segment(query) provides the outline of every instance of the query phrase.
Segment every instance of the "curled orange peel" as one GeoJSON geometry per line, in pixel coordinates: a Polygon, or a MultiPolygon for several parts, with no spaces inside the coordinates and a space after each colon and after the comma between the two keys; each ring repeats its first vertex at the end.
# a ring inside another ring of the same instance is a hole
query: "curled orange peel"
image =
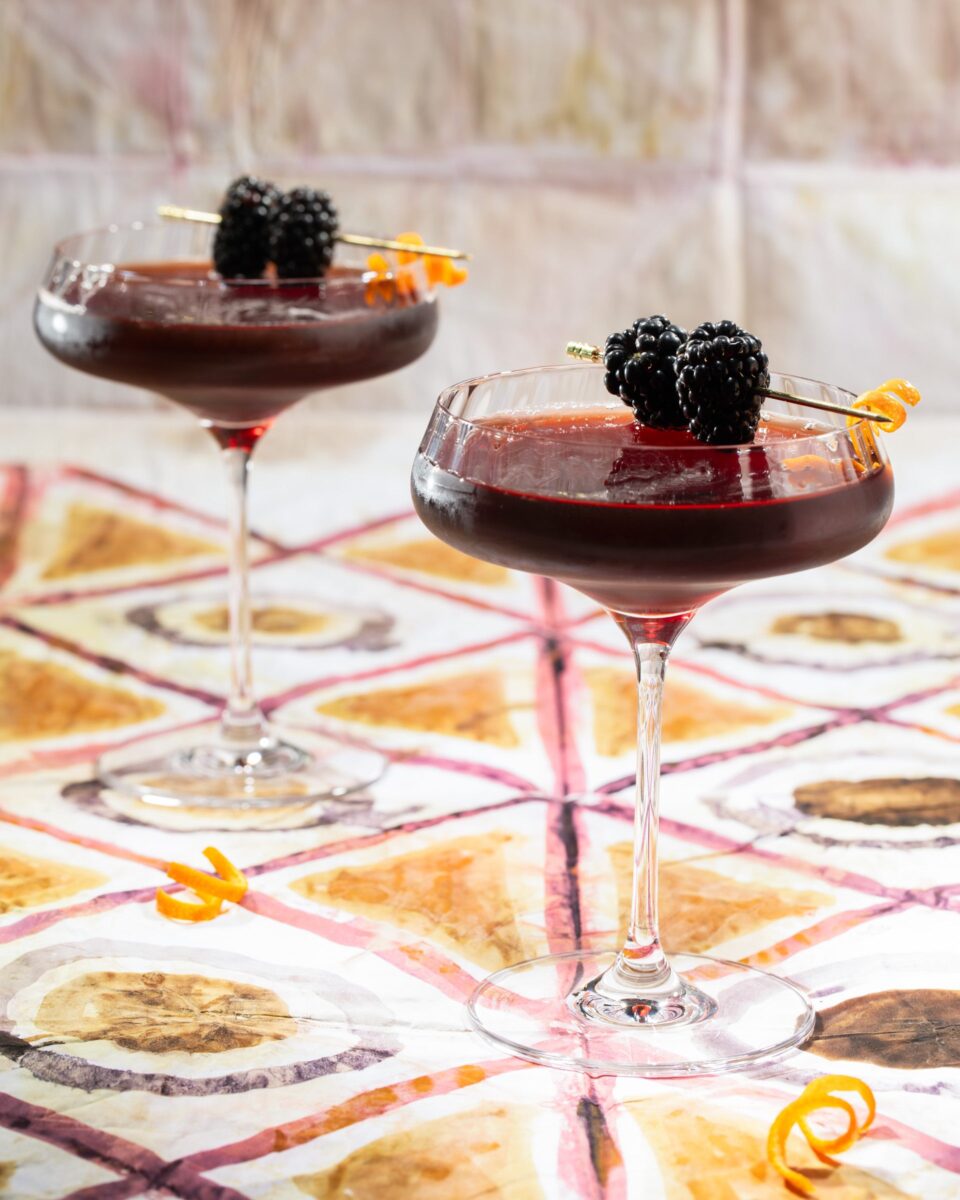
{"type": "MultiPolygon", "coordinates": [[[[417,246],[424,246],[424,240],[422,236],[416,232],[405,232],[397,235],[395,241],[417,246]]],[[[397,262],[402,266],[411,264],[417,262],[418,255],[410,252],[397,251],[397,262]]]]}
{"type": "Polygon", "coordinates": [[[904,403],[911,407],[915,407],[921,401],[921,395],[918,389],[908,381],[901,378],[894,378],[886,381],[875,390],[879,392],[891,394],[897,397],[904,403]]]}
{"type": "Polygon", "coordinates": [[[157,891],[157,908],[161,914],[176,919],[192,921],[206,921],[220,914],[224,899],[239,904],[247,890],[247,880],[241,871],[215,847],[209,847],[202,851],[217,874],[213,876],[182,863],[172,862],[167,865],[167,874],[173,880],[191,889],[200,898],[201,903],[176,898],[161,889],[157,891]]]}
{"type": "MultiPolygon", "coordinates": [[[[902,426],[906,419],[906,406],[914,407],[920,402],[921,396],[918,390],[905,379],[895,378],[886,381],[878,387],[860,395],[851,406],[855,409],[865,409],[889,417],[890,421],[882,426],[884,433],[894,432],[902,426]]],[[[854,417],[848,417],[847,421],[848,427],[855,425],[858,419],[854,417]]]]}
{"type": "Polygon", "coordinates": [[[799,1128],[813,1151],[820,1160],[835,1166],[840,1164],[831,1156],[849,1149],[870,1127],[876,1112],[875,1098],[868,1085],[856,1077],[841,1075],[827,1075],[811,1081],[798,1098],[785,1106],[773,1121],[768,1135],[767,1156],[769,1163],[794,1190],[805,1196],[814,1196],[814,1185],[805,1175],[789,1166],[786,1160],[786,1145],[794,1126],[799,1128]],[[833,1137],[822,1137],[811,1128],[808,1119],[813,1113],[824,1108],[838,1109],[846,1114],[848,1123],[845,1131],[833,1137]],[[868,1115],[860,1125],[853,1105],[832,1093],[853,1091],[865,1102],[868,1115]]]}
{"type": "MultiPolygon", "coordinates": [[[[389,302],[397,295],[403,298],[413,298],[417,290],[416,273],[409,268],[420,262],[428,283],[432,287],[442,286],[457,287],[468,279],[468,270],[458,265],[454,260],[444,256],[418,254],[411,251],[396,251],[397,270],[393,273],[388,259],[382,253],[373,253],[367,257],[367,266],[374,276],[367,283],[365,291],[366,304],[373,305],[379,298],[389,302]]],[[[397,235],[394,240],[413,246],[421,246],[425,244],[422,236],[414,231],[408,231],[397,235]]]]}
{"type": "Polygon", "coordinates": [[[213,867],[220,879],[237,890],[237,903],[247,891],[248,884],[245,876],[231,861],[216,848],[211,846],[204,849],[203,853],[213,867]]]}
{"type": "Polygon", "coordinates": [[[847,1129],[836,1137],[830,1138],[821,1136],[812,1128],[803,1112],[797,1115],[796,1122],[817,1157],[834,1165],[839,1165],[830,1155],[844,1152],[854,1144],[860,1134],[855,1110],[849,1102],[835,1096],[825,1096],[818,1102],[818,1107],[834,1108],[842,1110],[846,1114],[848,1121],[847,1129]]]}
{"type": "Polygon", "coordinates": [[[208,897],[199,903],[174,897],[162,889],[157,889],[156,896],[157,909],[163,915],[172,919],[196,922],[211,920],[220,914],[222,907],[222,900],[217,897],[208,897]]]}
{"type": "Polygon", "coordinates": [[[169,863],[167,870],[168,875],[172,880],[189,888],[202,897],[213,898],[235,902],[242,898],[243,892],[238,890],[236,886],[199,870],[180,863],[169,863]]]}

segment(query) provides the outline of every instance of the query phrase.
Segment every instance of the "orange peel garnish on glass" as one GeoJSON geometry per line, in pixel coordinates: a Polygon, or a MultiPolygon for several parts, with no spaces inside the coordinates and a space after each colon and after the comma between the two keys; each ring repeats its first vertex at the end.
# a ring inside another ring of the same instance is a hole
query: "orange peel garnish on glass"
{"type": "MultiPolygon", "coordinates": [[[[394,240],[403,243],[414,246],[422,246],[425,244],[422,236],[418,232],[411,231],[397,234],[394,240]]],[[[397,261],[400,266],[405,266],[416,262],[419,256],[409,252],[397,251],[397,261]]]]}
{"type": "Polygon", "coordinates": [[[841,1165],[831,1156],[848,1150],[870,1127],[876,1112],[876,1103],[872,1091],[866,1083],[854,1076],[830,1074],[811,1081],[797,1099],[786,1105],[773,1121],[768,1135],[767,1157],[770,1164],[794,1190],[805,1196],[814,1196],[814,1184],[801,1172],[789,1166],[786,1160],[786,1144],[795,1125],[800,1129],[814,1153],[820,1160],[833,1166],[841,1165]],[[841,1134],[831,1137],[820,1136],[810,1125],[808,1118],[814,1113],[825,1108],[843,1111],[847,1118],[847,1127],[841,1134]],[[868,1112],[862,1124],[858,1122],[856,1111],[850,1102],[832,1094],[836,1092],[854,1092],[864,1101],[868,1112]]]}
{"type": "MultiPolygon", "coordinates": [[[[440,286],[455,287],[465,282],[468,277],[468,271],[447,257],[402,251],[396,251],[397,270],[392,272],[388,261],[383,254],[374,253],[367,258],[367,267],[375,276],[367,283],[365,298],[369,306],[381,298],[388,302],[393,299],[394,294],[412,298],[416,293],[416,272],[412,269],[418,262],[422,263],[428,284],[432,287],[440,286]]],[[[396,235],[394,240],[413,246],[425,246],[424,238],[413,230],[396,235]]]]}
{"type": "MultiPolygon", "coordinates": [[[[883,433],[894,432],[904,424],[907,415],[906,406],[915,407],[920,401],[921,397],[919,391],[905,379],[889,379],[876,388],[861,394],[851,406],[855,409],[865,409],[891,418],[882,428],[883,433]]],[[[847,417],[847,427],[857,424],[857,418],[847,417]]]]}
{"type": "Polygon", "coordinates": [[[382,299],[387,304],[392,300],[395,293],[395,287],[389,263],[385,256],[377,252],[368,256],[367,263],[368,270],[373,272],[373,276],[367,281],[365,289],[365,302],[368,306],[372,306],[382,299]]]}
{"type": "Polygon", "coordinates": [[[184,864],[172,862],[167,865],[167,874],[173,880],[191,889],[200,899],[200,903],[179,899],[160,889],[156,893],[157,908],[161,914],[172,918],[197,922],[211,919],[219,914],[224,900],[239,904],[248,889],[247,880],[241,871],[215,847],[207,847],[203,852],[217,874],[213,876],[184,864]]]}

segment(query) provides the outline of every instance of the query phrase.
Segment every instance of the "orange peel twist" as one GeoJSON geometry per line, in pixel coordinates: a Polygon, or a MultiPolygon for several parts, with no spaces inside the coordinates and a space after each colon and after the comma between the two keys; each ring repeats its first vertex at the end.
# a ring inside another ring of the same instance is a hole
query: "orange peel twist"
{"type": "MultiPolygon", "coordinates": [[[[890,418],[890,422],[883,425],[883,432],[887,433],[894,432],[902,426],[907,418],[906,406],[914,407],[920,402],[921,396],[917,388],[904,379],[897,378],[886,381],[878,387],[861,394],[851,406],[855,409],[865,409],[890,418]]],[[[857,424],[857,418],[848,417],[847,421],[848,427],[857,424]]]]}
{"type": "Polygon", "coordinates": [[[804,1174],[789,1166],[786,1160],[786,1144],[794,1126],[799,1128],[813,1151],[820,1160],[834,1166],[840,1165],[832,1155],[848,1150],[869,1128],[875,1116],[876,1104],[873,1093],[867,1084],[854,1076],[827,1075],[811,1081],[798,1098],[785,1106],[773,1121],[768,1135],[767,1150],[768,1161],[790,1187],[805,1196],[814,1196],[814,1185],[804,1174]],[[816,1133],[809,1124],[808,1117],[822,1108],[838,1109],[846,1114],[848,1127],[840,1134],[832,1137],[824,1137],[816,1133]],[[853,1105],[832,1093],[837,1092],[856,1092],[866,1105],[867,1115],[863,1122],[859,1124],[853,1105]]]}
{"type": "MultiPolygon", "coordinates": [[[[412,251],[398,251],[396,255],[397,269],[391,274],[390,264],[383,254],[374,253],[367,258],[367,267],[375,276],[366,284],[365,299],[369,306],[381,298],[388,302],[398,295],[403,298],[413,298],[416,293],[416,273],[411,269],[418,261],[422,263],[427,282],[432,287],[440,286],[455,287],[465,282],[469,272],[449,258],[442,256],[417,254],[412,251]]],[[[397,235],[394,240],[413,246],[421,246],[425,244],[423,237],[415,231],[407,231],[397,235]]]]}
{"type": "Polygon", "coordinates": [[[248,886],[245,876],[227,857],[214,847],[207,847],[203,852],[216,873],[215,877],[182,863],[172,862],[167,865],[167,874],[173,880],[191,889],[200,899],[199,903],[178,898],[161,889],[157,889],[156,897],[157,909],[163,915],[173,919],[198,922],[212,919],[220,914],[224,899],[238,904],[245,894],[248,886]]]}
{"type": "Polygon", "coordinates": [[[219,915],[222,909],[222,900],[214,897],[198,902],[180,899],[158,888],[156,894],[157,909],[162,915],[172,919],[194,922],[209,921],[219,915]]]}

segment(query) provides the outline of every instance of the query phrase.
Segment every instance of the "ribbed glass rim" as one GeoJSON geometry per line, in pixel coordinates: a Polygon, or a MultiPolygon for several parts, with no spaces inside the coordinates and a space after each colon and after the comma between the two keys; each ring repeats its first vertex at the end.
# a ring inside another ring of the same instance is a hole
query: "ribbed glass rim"
{"type": "MultiPolygon", "coordinates": [[[[289,287],[322,286],[326,292],[353,289],[377,277],[377,273],[364,265],[348,262],[351,272],[348,276],[330,275],[284,279],[268,278],[226,278],[212,273],[207,277],[199,278],[195,275],[163,275],[163,283],[198,288],[219,287],[223,285],[248,288],[280,289],[289,287]]],[[[55,242],[53,252],[56,257],[68,261],[78,269],[90,268],[110,273],[120,279],[135,283],[157,283],[156,277],[119,265],[109,260],[96,261],[76,254],[75,249],[86,239],[170,228],[170,222],[157,219],[107,224],[71,234],[55,242]]],[[[195,257],[183,257],[180,262],[200,265],[211,262],[209,258],[195,257]]],[[[436,298],[432,289],[425,292],[417,303],[430,303],[436,298]]],[[[214,226],[208,226],[212,234],[214,226]]]]}
{"type": "MultiPolygon", "coordinates": [[[[488,423],[488,419],[476,420],[456,414],[450,407],[453,398],[467,390],[469,394],[482,387],[505,381],[538,375],[578,372],[595,372],[599,376],[604,369],[601,363],[572,363],[550,364],[492,372],[458,382],[443,389],[438,398],[437,405],[450,421],[483,434],[526,438],[566,445],[575,444],[595,444],[572,435],[555,435],[526,430],[505,430],[488,423]]],[[[820,431],[789,439],[791,448],[814,444],[821,445],[842,435],[849,439],[865,432],[871,437],[875,434],[870,422],[860,419],[848,427],[844,416],[807,408],[802,415],[825,424],[831,420],[837,422],[820,431]]],[[[777,390],[788,390],[791,382],[827,390],[849,407],[856,399],[856,394],[842,387],[807,377],[780,371],[770,371],[772,385],[776,382],[777,390]]],[[[748,453],[757,449],[758,443],[743,443],[720,445],[698,443],[691,446],[670,446],[670,453],[702,454],[707,450],[713,451],[726,450],[748,453]]],[[[779,398],[768,398],[763,409],[790,416],[788,407],[803,408],[801,395],[794,405],[779,398]]],[[[603,389],[598,380],[597,409],[608,408],[618,412],[618,401],[603,389]]],[[[652,453],[664,448],[637,446],[638,452],[648,448],[652,453]]],[[[508,416],[507,411],[497,416],[508,416]]]]}

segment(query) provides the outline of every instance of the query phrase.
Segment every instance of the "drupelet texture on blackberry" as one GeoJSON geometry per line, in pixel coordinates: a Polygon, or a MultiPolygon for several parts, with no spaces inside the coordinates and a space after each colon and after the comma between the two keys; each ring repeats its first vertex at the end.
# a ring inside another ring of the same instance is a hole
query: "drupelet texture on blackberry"
{"type": "Polygon", "coordinates": [[[686,337],[684,330],[669,321],[667,317],[660,314],[636,320],[631,328],[611,334],[605,341],[603,360],[606,370],[604,382],[607,390],[633,408],[637,420],[646,425],[661,428],[681,428],[686,422],[679,405],[676,387],[676,356],[686,337]]]}
{"type": "Polygon", "coordinates": [[[214,268],[225,279],[261,278],[269,257],[270,222],[280,195],[279,191],[270,183],[251,176],[241,176],[229,186],[219,211],[221,218],[214,237],[213,252],[214,268]]]}
{"type": "Polygon", "coordinates": [[[705,322],[692,331],[677,354],[677,391],[682,412],[691,433],[702,442],[713,444],[738,444],[752,441],[759,421],[764,389],[769,387],[768,359],[758,339],[728,319],[717,323],[705,322]]]}
{"type": "Polygon", "coordinates": [[[332,260],[338,225],[337,212],[328,193],[304,186],[288,192],[280,199],[271,225],[270,256],[275,264],[279,278],[313,278],[324,275],[332,260]]]}

